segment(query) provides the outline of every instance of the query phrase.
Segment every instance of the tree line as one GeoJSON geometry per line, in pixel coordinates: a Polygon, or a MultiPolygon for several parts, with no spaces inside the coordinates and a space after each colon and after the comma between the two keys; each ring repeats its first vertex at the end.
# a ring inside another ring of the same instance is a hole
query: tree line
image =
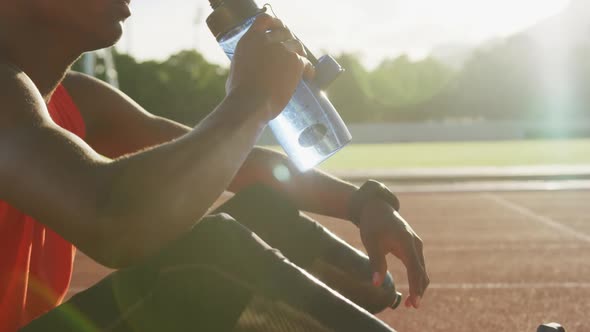
{"type": "MultiPolygon", "coordinates": [[[[385,60],[373,70],[368,70],[361,64],[360,57],[354,54],[343,54],[336,58],[347,71],[326,92],[346,122],[409,122],[469,120],[502,120],[551,121],[590,118],[590,44],[575,46],[560,63],[565,68],[553,68],[557,65],[551,61],[538,61],[542,56],[534,42],[524,37],[518,37],[475,51],[461,68],[454,68],[432,57],[414,62],[405,56],[385,60]]],[[[152,113],[192,125],[204,118],[225,97],[225,83],[228,73],[228,69],[209,62],[194,49],[178,52],[164,61],[152,61],[140,62],[127,54],[115,53],[114,57],[119,75],[120,89],[152,113]]]]}

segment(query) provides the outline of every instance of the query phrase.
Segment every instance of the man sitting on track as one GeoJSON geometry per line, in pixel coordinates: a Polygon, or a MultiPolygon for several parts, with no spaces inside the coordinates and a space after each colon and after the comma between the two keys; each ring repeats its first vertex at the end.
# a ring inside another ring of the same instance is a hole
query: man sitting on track
{"type": "MultiPolygon", "coordinates": [[[[350,207],[358,188],[314,170],[302,175],[292,171],[290,180],[282,183],[273,177],[273,169],[280,164],[294,170],[283,155],[253,146],[266,124],[284,108],[303,75],[313,75],[313,67],[307,60],[302,46],[279,20],[262,14],[237,48],[228,83],[228,95],[208,117],[193,129],[149,114],[123,94],[90,77],[67,71],[81,53],[113,45],[121,36],[123,20],[129,16],[127,0],[1,0],[0,5],[0,299],[0,331],[122,331],[249,330],[246,314],[252,307],[283,317],[308,316],[309,330],[388,330],[324,285],[317,282],[233,219],[271,218],[273,223],[283,224],[289,216],[274,213],[277,206],[291,204],[297,209],[349,220],[352,211],[375,272],[373,281],[377,286],[386,278],[386,254],[393,253],[407,266],[410,294],[405,305],[417,307],[429,281],[425,270],[421,239],[380,194],[364,191],[360,206],[350,207]],[[74,245],[96,261],[119,270],[95,286],[61,305],[71,277],[74,245]],[[253,185],[263,185],[265,189],[250,191],[237,203],[219,209],[227,214],[207,215],[209,209],[223,191],[244,192],[253,185]],[[346,322],[348,327],[339,327],[334,321],[346,322]]],[[[269,323],[266,330],[289,330],[288,326],[269,323]]],[[[292,249],[278,247],[293,263],[304,258],[288,256],[292,249]]],[[[311,246],[304,236],[293,253],[311,246]]]]}

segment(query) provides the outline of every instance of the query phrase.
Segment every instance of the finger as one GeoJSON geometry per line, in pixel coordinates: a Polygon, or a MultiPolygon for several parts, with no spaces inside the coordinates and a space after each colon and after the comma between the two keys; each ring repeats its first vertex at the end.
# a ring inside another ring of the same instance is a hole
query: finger
{"type": "Polygon", "coordinates": [[[372,281],[374,286],[381,286],[385,278],[387,270],[387,265],[385,256],[380,248],[375,244],[367,247],[367,252],[373,272],[373,276],[372,281]]]}
{"type": "Polygon", "coordinates": [[[418,236],[402,217],[396,212],[397,216],[396,217],[406,223],[407,230],[406,231],[407,235],[406,236],[407,240],[407,244],[404,249],[407,252],[411,253],[410,257],[415,256],[418,261],[423,269],[425,270],[425,261],[423,253],[423,243],[422,239],[418,236]]]}
{"type": "Polygon", "coordinates": [[[422,295],[422,291],[421,291],[423,283],[421,274],[411,270],[408,270],[408,274],[409,286],[410,289],[408,298],[406,300],[406,306],[408,307],[412,306],[419,309],[420,302],[422,295]]]}
{"type": "Polygon", "coordinates": [[[289,29],[282,27],[284,28],[279,28],[273,29],[267,32],[265,36],[267,40],[267,42],[272,43],[286,42],[295,39],[295,37],[291,32],[289,29]]]}
{"type": "Polygon", "coordinates": [[[282,21],[265,13],[263,13],[258,15],[251,27],[249,31],[260,32],[265,32],[274,29],[283,28],[285,27],[282,21]]]}
{"type": "Polygon", "coordinates": [[[390,252],[399,258],[406,268],[409,287],[409,296],[404,303],[407,307],[412,306],[419,306],[419,299],[416,298],[423,294],[423,276],[425,275],[424,270],[417,255],[414,240],[414,235],[409,232],[407,233],[406,240],[400,249],[399,244],[396,245],[392,242],[390,252]]]}
{"type": "Polygon", "coordinates": [[[415,247],[415,251],[421,266],[422,278],[421,290],[422,290],[420,297],[417,298],[418,302],[417,304],[419,307],[419,301],[424,295],[429,285],[430,281],[427,272],[426,268],[424,255],[423,250],[423,243],[420,237],[416,236],[414,239],[415,247]]]}
{"type": "Polygon", "coordinates": [[[307,57],[307,54],[304,48],[302,43],[297,40],[295,40],[291,39],[291,40],[284,41],[282,44],[290,51],[296,53],[301,56],[303,57],[307,57]]]}
{"type": "Polygon", "coordinates": [[[308,81],[313,81],[315,77],[316,72],[315,67],[306,57],[300,56],[300,61],[302,61],[304,66],[303,73],[303,78],[307,80],[308,81]]]}
{"type": "Polygon", "coordinates": [[[404,263],[406,266],[408,278],[409,285],[410,291],[409,289],[410,296],[406,300],[406,307],[411,305],[418,309],[420,304],[420,300],[424,293],[425,287],[425,280],[426,274],[424,269],[413,245],[406,250],[408,259],[404,263]]]}
{"type": "Polygon", "coordinates": [[[418,258],[423,269],[426,271],[425,260],[423,252],[423,244],[422,240],[418,237],[416,237],[414,241],[415,243],[415,247],[418,258]]]}

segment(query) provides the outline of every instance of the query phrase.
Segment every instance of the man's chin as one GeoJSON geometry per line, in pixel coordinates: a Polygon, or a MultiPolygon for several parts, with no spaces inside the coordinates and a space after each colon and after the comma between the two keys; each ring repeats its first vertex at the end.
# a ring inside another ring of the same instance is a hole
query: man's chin
{"type": "Polygon", "coordinates": [[[108,29],[101,30],[97,35],[96,33],[94,40],[90,41],[91,40],[87,40],[85,52],[97,50],[110,47],[116,44],[121,38],[123,33],[123,29],[122,22],[121,22],[113,26],[108,29]]]}

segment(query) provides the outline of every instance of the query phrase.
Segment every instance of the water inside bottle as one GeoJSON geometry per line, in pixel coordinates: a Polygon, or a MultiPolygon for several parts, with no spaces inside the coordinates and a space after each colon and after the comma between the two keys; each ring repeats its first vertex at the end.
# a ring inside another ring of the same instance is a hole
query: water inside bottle
{"type": "MultiPolygon", "coordinates": [[[[308,82],[301,80],[293,97],[281,114],[268,124],[277,140],[299,171],[307,171],[327,159],[351,141],[351,136],[342,120],[325,94],[312,82],[308,82]]],[[[256,18],[252,17],[228,33],[220,41],[220,45],[229,58],[233,60],[235,49],[239,41],[248,30],[256,18]]]]}
{"type": "Polygon", "coordinates": [[[291,160],[300,171],[305,171],[317,165],[331,156],[338,151],[350,141],[351,137],[342,121],[325,95],[310,83],[303,81],[299,85],[294,96],[282,113],[269,124],[277,140],[289,156],[291,160]]]}

